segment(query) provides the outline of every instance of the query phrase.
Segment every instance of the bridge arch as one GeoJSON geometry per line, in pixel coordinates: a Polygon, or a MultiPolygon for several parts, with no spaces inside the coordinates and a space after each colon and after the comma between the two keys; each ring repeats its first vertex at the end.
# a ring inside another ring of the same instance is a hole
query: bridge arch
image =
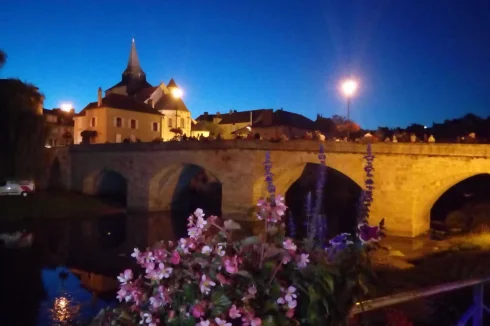
{"type": "Polygon", "coordinates": [[[128,188],[130,185],[129,179],[121,172],[116,169],[110,168],[104,168],[93,171],[86,175],[83,179],[82,192],[85,194],[98,196],[126,205],[128,198],[128,188]]]}
{"type": "Polygon", "coordinates": [[[323,186],[322,197],[318,198],[316,192],[320,169],[320,164],[307,163],[304,167],[302,174],[298,179],[293,182],[285,194],[286,205],[288,206],[288,219],[291,218],[294,223],[296,236],[300,238],[306,237],[306,227],[305,223],[308,218],[307,210],[310,209],[314,211],[315,204],[320,201],[320,209],[319,213],[325,216],[326,220],[326,229],[325,236],[331,238],[338,234],[345,232],[351,233],[355,232],[358,210],[359,201],[363,188],[349,177],[339,171],[327,166],[325,172],[325,178],[322,185],[323,186]],[[309,209],[307,201],[308,193],[310,198],[310,204],[309,209]]]}
{"type": "MultiPolygon", "coordinates": [[[[274,184],[276,188],[276,193],[284,196],[288,190],[301,176],[307,164],[319,164],[318,153],[304,153],[278,152],[271,152],[272,170],[274,177],[274,184]]],[[[349,178],[357,185],[362,188],[365,180],[364,163],[363,157],[355,154],[346,154],[326,153],[326,166],[331,169],[335,170],[349,178]]],[[[253,192],[255,200],[267,196],[267,187],[265,181],[263,167],[253,184],[253,192]]]]}
{"type": "Polygon", "coordinates": [[[221,216],[222,208],[222,184],[216,175],[201,165],[190,163],[180,163],[168,166],[157,173],[151,178],[149,188],[150,210],[157,211],[170,211],[175,236],[180,237],[185,235],[186,230],[187,218],[195,209],[200,208],[204,210],[206,216],[214,215],[221,216]]]}

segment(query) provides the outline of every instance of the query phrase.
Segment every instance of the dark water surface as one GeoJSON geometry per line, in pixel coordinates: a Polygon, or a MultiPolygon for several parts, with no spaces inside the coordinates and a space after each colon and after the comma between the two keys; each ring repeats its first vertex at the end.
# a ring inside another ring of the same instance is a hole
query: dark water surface
{"type": "Polygon", "coordinates": [[[0,326],[18,326],[85,325],[103,308],[116,303],[115,294],[118,284],[115,278],[123,269],[134,266],[130,255],[134,247],[144,248],[160,240],[173,239],[174,232],[168,213],[139,215],[126,215],[120,214],[103,217],[72,220],[45,220],[8,223],[0,223],[0,233],[11,232],[24,229],[34,233],[35,239],[32,248],[0,248],[0,326]]]}

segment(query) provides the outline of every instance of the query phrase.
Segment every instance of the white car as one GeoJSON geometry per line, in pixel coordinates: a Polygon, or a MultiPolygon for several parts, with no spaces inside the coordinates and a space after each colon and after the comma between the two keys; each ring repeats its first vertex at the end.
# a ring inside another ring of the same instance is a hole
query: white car
{"type": "Polygon", "coordinates": [[[33,181],[29,180],[16,181],[12,180],[0,180],[0,195],[14,195],[27,196],[33,194],[35,191],[35,185],[33,181]]]}

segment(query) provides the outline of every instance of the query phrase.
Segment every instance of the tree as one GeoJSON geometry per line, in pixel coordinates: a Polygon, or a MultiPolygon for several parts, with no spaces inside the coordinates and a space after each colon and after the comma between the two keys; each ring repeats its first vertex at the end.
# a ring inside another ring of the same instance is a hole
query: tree
{"type": "Polygon", "coordinates": [[[360,126],[353,121],[351,120],[347,120],[345,117],[337,115],[333,115],[331,119],[335,124],[337,127],[337,131],[342,135],[346,135],[348,129],[351,133],[355,133],[360,131],[360,126]]]}
{"type": "Polygon", "coordinates": [[[3,67],[6,62],[7,58],[7,56],[5,52],[1,50],[0,51],[0,70],[3,67]]]}
{"type": "MultiPolygon", "coordinates": [[[[40,161],[42,163],[46,131],[42,111],[44,96],[40,93],[38,88],[31,84],[25,83],[17,79],[0,79],[0,178],[10,177],[17,178],[33,178],[38,177],[41,170],[40,161]]],[[[6,55],[2,52],[2,56],[0,59],[5,60],[6,55]]]]}

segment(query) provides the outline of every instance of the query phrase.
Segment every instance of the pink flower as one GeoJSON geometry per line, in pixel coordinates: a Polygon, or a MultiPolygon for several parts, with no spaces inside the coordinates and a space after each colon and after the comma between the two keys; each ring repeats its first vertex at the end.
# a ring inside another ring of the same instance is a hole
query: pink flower
{"type": "Polygon", "coordinates": [[[283,242],[283,245],[284,249],[292,251],[296,251],[297,247],[294,243],[289,237],[287,240],[283,242]]]}
{"type": "Polygon", "coordinates": [[[148,324],[148,326],[156,326],[157,324],[158,319],[153,319],[153,317],[150,313],[146,313],[142,312],[141,311],[140,316],[142,319],[140,322],[140,324],[144,324],[142,323],[148,324]]]}
{"type": "Polygon", "coordinates": [[[205,215],[202,209],[198,208],[197,208],[194,213],[194,217],[195,216],[198,218],[203,218],[205,215]]]}
{"type": "Polygon", "coordinates": [[[302,253],[299,258],[298,261],[298,267],[300,268],[304,268],[310,262],[309,259],[309,254],[306,254],[302,253]]]}
{"type": "Polygon", "coordinates": [[[261,319],[259,318],[253,318],[250,323],[250,326],[261,326],[262,324],[261,319]]]}
{"type": "Polygon", "coordinates": [[[212,252],[212,248],[211,247],[206,245],[207,246],[205,246],[201,249],[201,253],[207,255],[211,253],[212,252]]]}
{"type": "Polygon", "coordinates": [[[149,262],[144,265],[144,266],[146,269],[145,271],[147,274],[150,273],[155,270],[156,264],[153,262],[149,262]]]}
{"type": "Polygon", "coordinates": [[[287,207],[284,203],[284,197],[280,195],[276,195],[275,198],[275,205],[274,210],[276,214],[280,217],[284,216],[287,209],[287,207]]]}
{"type": "Polygon", "coordinates": [[[283,256],[282,260],[282,264],[288,264],[291,260],[291,255],[290,257],[287,253],[287,255],[283,256]]]}
{"type": "Polygon", "coordinates": [[[195,325],[197,326],[210,326],[210,321],[206,320],[202,320],[197,324],[195,325]]]}
{"type": "Polygon", "coordinates": [[[134,252],[131,255],[131,257],[135,258],[138,263],[141,264],[143,259],[142,260],[142,256],[140,250],[138,248],[134,248],[134,252]]]}
{"type": "Polygon", "coordinates": [[[294,314],[295,310],[293,309],[288,309],[286,313],[286,316],[289,318],[293,318],[294,316],[294,314]]]}
{"type": "Polygon", "coordinates": [[[232,305],[230,309],[229,310],[229,317],[232,319],[236,319],[240,317],[241,317],[240,311],[236,308],[236,305],[232,305]]]}
{"type": "Polygon", "coordinates": [[[199,304],[194,305],[191,310],[192,315],[196,318],[200,318],[200,317],[204,316],[205,312],[205,306],[201,303],[197,303],[199,304]]]}
{"type": "Polygon", "coordinates": [[[163,299],[158,297],[153,297],[153,296],[149,298],[150,303],[153,308],[154,309],[156,310],[164,305],[164,301],[163,299]]]}
{"type": "Polygon", "coordinates": [[[216,253],[220,256],[222,257],[225,256],[226,252],[225,253],[224,246],[221,244],[219,244],[216,249],[216,253]]]}
{"type": "Polygon", "coordinates": [[[122,284],[126,284],[133,278],[133,274],[131,270],[129,269],[127,269],[117,277],[120,283],[122,284]]]}
{"type": "Polygon", "coordinates": [[[191,227],[188,229],[188,233],[189,237],[195,239],[199,237],[201,233],[201,229],[200,229],[197,227],[191,227]]]}
{"type": "Polygon", "coordinates": [[[216,321],[217,326],[229,326],[233,325],[231,323],[227,323],[226,320],[222,320],[219,318],[215,318],[215,323],[216,321]]]}
{"type": "Polygon", "coordinates": [[[297,297],[295,293],[296,292],[296,288],[292,286],[289,286],[286,292],[285,297],[284,297],[287,302],[289,302],[296,298],[297,297]]]}
{"type": "Polygon", "coordinates": [[[210,292],[211,288],[212,287],[216,285],[210,278],[203,274],[201,278],[200,287],[201,294],[202,293],[207,295],[210,292]]]}
{"type": "Polygon", "coordinates": [[[181,259],[180,254],[176,251],[174,251],[171,258],[171,263],[175,265],[178,265],[179,264],[181,259]]]}
{"type": "Polygon", "coordinates": [[[225,261],[224,263],[226,271],[231,274],[238,272],[238,265],[237,256],[235,255],[234,257],[225,259],[225,261]]]}
{"type": "Polygon", "coordinates": [[[130,287],[126,285],[122,285],[120,289],[117,293],[117,298],[121,303],[124,299],[127,303],[128,302],[132,299],[131,291],[130,293],[131,288],[130,287]]]}
{"type": "Polygon", "coordinates": [[[203,217],[199,217],[197,218],[196,227],[197,227],[202,230],[202,228],[203,230],[206,224],[207,224],[206,219],[205,221],[203,217]]]}

